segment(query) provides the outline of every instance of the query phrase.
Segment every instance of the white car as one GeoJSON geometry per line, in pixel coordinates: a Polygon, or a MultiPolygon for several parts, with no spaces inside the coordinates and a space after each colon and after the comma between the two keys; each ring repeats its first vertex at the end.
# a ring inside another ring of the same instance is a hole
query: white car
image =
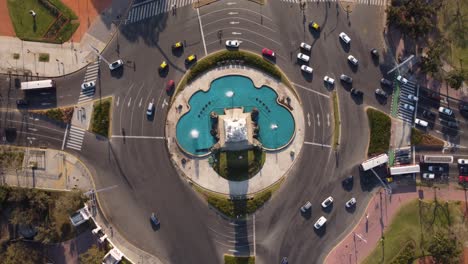
{"type": "Polygon", "coordinates": [[[354,197],[352,198],[345,203],[345,206],[348,208],[350,208],[356,204],[356,200],[354,197]]]}
{"type": "Polygon", "coordinates": [[[428,126],[428,122],[424,120],[416,118],[415,120],[415,124],[416,124],[422,127],[426,127],[428,126]]]}
{"type": "Polygon", "coordinates": [[[123,66],[124,62],[120,59],[116,61],[113,61],[115,62],[109,64],[109,68],[111,71],[116,69],[122,66],[123,66]]]}
{"type": "Polygon", "coordinates": [[[323,216],[321,216],[315,223],[314,225],[315,229],[320,229],[327,221],[327,219],[323,216]]]}
{"type": "Polygon", "coordinates": [[[400,74],[397,78],[398,81],[404,84],[407,84],[408,80],[402,76],[400,74]]]}
{"type": "Polygon", "coordinates": [[[353,56],[351,55],[350,54],[347,58],[349,62],[355,66],[359,65],[358,64],[358,60],[353,56]]]}
{"type": "Polygon", "coordinates": [[[453,111],[451,109],[443,107],[439,107],[438,112],[439,110],[439,113],[449,116],[452,116],[453,115],[453,111]]]}
{"type": "Polygon", "coordinates": [[[328,76],[325,76],[324,78],[324,82],[325,82],[331,85],[334,85],[335,80],[332,78],[328,76]]]}
{"type": "Polygon", "coordinates": [[[307,201],[300,209],[301,212],[304,213],[305,213],[311,209],[312,205],[310,201],[307,201]]]}
{"type": "Polygon", "coordinates": [[[96,84],[95,81],[92,81],[84,83],[81,85],[81,89],[84,90],[94,88],[96,84]]]}
{"type": "Polygon", "coordinates": [[[468,159],[459,159],[457,160],[458,164],[463,165],[468,164],[468,159]]]}
{"type": "Polygon", "coordinates": [[[321,204],[321,205],[323,208],[327,208],[329,206],[333,203],[333,197],[329,196],[331,197],[326,198],[321,204]]]}
{"type": "Polygon", "coordinates": [[[313,68],[310,67],[306,65],[302,65],[301,68],[301,70],[307,73],[311,74],[313,72],[313,68]]]}
{"type": "Polygon", "coordinates": [[[309,62],[310,58],[309,56],[302,53],[298,53],[297,56],[298,59],[303,61],[305,62],[309,62]]]}
{"type": "Polygon", "coordinates": [[[414,106],[408,104],[404,104],[403,107],[403,108],[407,110],[414,111],[415,107],[414,109],[414,106]]]}
{"type": "Polygon", "coordinates": [[[345,33],[343,32],[342,31],[339,35],[340,39],[347,44],[349,44],[351,41],[350,37],[345,33]]]}
{"type": "Polygon", "coordinates": [[[310,45],[306,43],[302,42],[300,45],[300,48],[305,49],[303,50],[310,51],[311,49],[311,45],[310,45]]]}
{"type": "Polygon", "coordinates": [[[226,47],[237,48],[239,47],[240,43],[238,40],[227,40],[226,43],[226,47]]]}
{"type": "Polygon", "coordinates": [[[148,117],[153,115],[154,109],[154,103],[150,102],[147,108],[147,109],[146,113],[148,117]]]}
{"type": "Polygon", "coordinates": [[[408,99],[416,102],[417,100],[418,102],[418,97],[415,96],[411,94],[410,93],[407,97],[408,99]]]}
{"type": "Polygon", "coordinates": [[[435,178],[435,174],[433,173],[423,173],[422,177],[425,179],[433,179],[435,178]]]}

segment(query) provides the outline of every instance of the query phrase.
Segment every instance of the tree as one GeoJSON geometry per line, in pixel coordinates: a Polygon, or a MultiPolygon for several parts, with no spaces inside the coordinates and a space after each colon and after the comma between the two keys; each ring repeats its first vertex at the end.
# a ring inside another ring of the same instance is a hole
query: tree
{"type": "Polygon", "coordinates": [[[434,260],[438,264],[454,264],[459,262],[459,256],[461,252],[461,245],[458,241],[455,236],[451,237],[445,234],[439,232],[434,235],[433,239],[429,243],[428,250],[434,260]]]}
{"type": "Polygon", "coordinates": [[[439,71],[442,64],[441,57],[444,53],[446,50],[445,40],[446,39],[442,38],[438,40],[429,44],[427,55],[421,58],[421,68],[422,72],[432,74],[430,75],[435,76],[439,71]]]}
{"type": "Polygon", "coordinates": [[[454,69],[448,73],[445,80],[446,80],[450,87],[451,87],[456,90],[460,89],[462,85],[462,84],[465,80],[465,76],[463,71],[454,69]]]}
{"type": "Polygon", "coordinates": [[[42,253],[38,250],[34,248],[28,246],[22,242],[16,242],[8,246],[6,251],[0,258],[3,264],[29,264],[44,263],[42,253]]]}
{"type": "Polygon", "coordinates": [[[104,251],[99,249],[96,245],[94,245],[90,248],[84,253],[80,255],[79,256],[79,262],[85,264],[98,264],[102,263],[102,261],[105,255],[105,253],[104,251]]]}

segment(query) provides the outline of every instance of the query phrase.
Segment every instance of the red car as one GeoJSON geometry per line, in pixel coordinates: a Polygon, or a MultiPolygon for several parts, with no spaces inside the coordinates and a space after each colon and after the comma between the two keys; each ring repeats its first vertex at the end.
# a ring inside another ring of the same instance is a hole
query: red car
{"type": "Polygon", "coordinates": [[[459,183],[462,184],[465,182],[466,183],[468,183],[468,176],[459,176],[459,183]]]}
{"type": "Polygon", "coordinates": [[[175,87],[175,83],[174,80],[169,80],[167,83],[166,87],[166,91],[167,93],[171,93],[172,92],[174,87],[175,87]]]}
{"type": "Polygon", "coordinates": [[[266,48],[263,48],[262,51],[262,53],[264,56],[275,57],[275,53],[271,50],[266,48]]]}

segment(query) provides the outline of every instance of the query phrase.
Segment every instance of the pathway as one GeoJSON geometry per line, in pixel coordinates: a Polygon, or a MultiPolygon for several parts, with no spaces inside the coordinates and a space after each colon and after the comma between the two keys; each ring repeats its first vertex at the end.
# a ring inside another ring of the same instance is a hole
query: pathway
{"type": "Polygon", "coordinates": [[[1,24],[0,31],[0,36],[15,36],[15,33],[13,25],[10,18],[7,3],[8,0],[0,0],[0,26],[1,24]]]}

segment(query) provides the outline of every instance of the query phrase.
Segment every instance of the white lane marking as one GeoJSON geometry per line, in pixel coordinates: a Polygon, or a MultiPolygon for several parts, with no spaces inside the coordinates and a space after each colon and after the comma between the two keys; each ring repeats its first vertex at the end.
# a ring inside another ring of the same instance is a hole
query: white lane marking
{"type": "Polygon", "coordinates": [[[238,21],[232,21],[228,23],[232,25],[233,25],[241,23],[238,21]]]}
{"type": "Polygon", "coordinates": [[[307,121],[309,128],[311,126],[310,115],[310,113],[307,113],[307,115],[308,123],[307,121]]]}
{"type": "Polygon", "coordinates": [[[161,103],[161,108],[163,108],[168,105],[168,101],[167,103],[166,99],[164,99],[162,105],[161,103]]]}
{"type": "Polygon", "coordinates": [[[120,135],[112,135],[112,138],[118,138],[135,139],[151,139],[164,140],[165,138],[166,137],[156,136],[132,136],[124,135],[126,136],[120,135]]]}
{"type": "Polygon", "coordinates": [[[205,41],[205,37],[204,36],[202,24],[200,15],[199,8],[197,8],[197,12],[199,23],[201,33],[202,37],[203,45],[204,46],[205,56],[207,56],[207,50],[205,41]]]}
{"type": "Polygon", "coordinates": [[[330,116],[327,112],[327,125],[330,126],[330,116]]]}
{"type": "Polygon", "coordinates": [[[128,107],[130,107],[132,99],[131,96],[128,102],[128,107]]]}
{"type": "MultiPolygon", "coordinates": [[[[216,10],[202,15],[201,17],[202,17],[213,14],[219,12],[225,12],[231,10],[239,10],[249,12],[251,12],[257,15],[261,16],[266,19],[272,22],[274,20],[262,14],[251,10],[252,9],[242,8],[221,8],[223,9],[216,10]]],[[[234,12],[237,13],[239,12],[234,12]]]]}
{"type": "Polygon", "coordinates": [[[228,2],[227,5],[229,6],[237,4],[238,3],[232,2],[228,2]]]}
{"type": "Polygon", "coordinates": [[[317,118],[318,126],[320,126],[320,117],[318,113],[317,114],[317,118]]]}
{"type": "Polygon", "coordinates": [[[62,146],[62,150],[64,150],[65,142],[68,130],[69,125],[67,123],[66,129],[64,135],[62,146]]]}
{"type": "Polygon", "coordinates": [[[255,230],[256,232],[255,223],[255,213],[253,216],[253,251],[254,255],[253,253],[254,257],[256,254],[256,239],[255,230]]]}
{"type": "Polygon", "coordinates": [[[327,98],[330,98],[330,96],[316,91],[301,85],[297,84],[293,82],[291,82],[293,85],[303,89],[307,90],[311,92],[313,92],[319,95],[323,96],[327,98]]]}
{"type": "Polygon", "coordinates": [[[119,95],[116,102],[116,106],[119,106],[120,97],[119,95]]]}
{"type": "Polygon", "coordinates": [[[308,145],[319,146],[324,147],[331,148],[331,146],[326,144],[317,143],[313,142],[306,142],[305,140],[304,144],[308,145]]]}
{"type": "Polygon", "coordinates": [[[144,98],[141,98],[139,103],[139,107],[143,106],[142,105],[142,99],[144,98]]]}
{"type": "Polygon", "coordinates": [[[226,14],[230,15],[236,15],[240,13],[237,12],[230,12],[226,14]]]}
{"type": "Polygon", "coordinates": [[[232,32],[232,35],[242,35],[242,33],[238,32],[232,32]]]}
{"type": "Polygon", "coordinates": [[[39,130],[38,129],[32,128],[28,128],[28,130],[35,131],[35,132],[39,130]]]}

